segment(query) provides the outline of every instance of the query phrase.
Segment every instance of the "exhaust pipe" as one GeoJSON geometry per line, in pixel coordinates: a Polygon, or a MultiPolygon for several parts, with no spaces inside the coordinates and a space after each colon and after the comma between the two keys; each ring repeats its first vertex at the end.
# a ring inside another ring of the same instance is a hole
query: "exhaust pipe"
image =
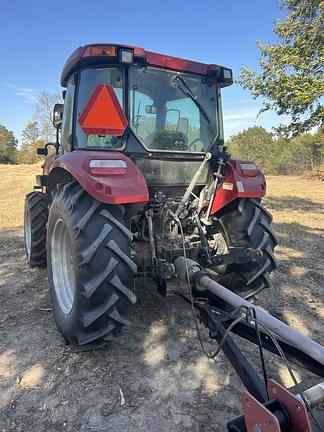
{"type": "Polygon", "coordinates": [[[234,308],[244,306],[248,308],[253,307],[255,310],[257,319],[268,327],[274,334],[280,338],[309,356],[324,366],[324,347],[303,335],[276,318],[272,316],[262,309],[252,304],[215,281],[210,278],[207,274],[202,272],[202,269],[198,263],[190,259],[182,257],[177,257],[174,262],[176,273],[180,279],[187,282],[187,268],[188,270],[190,282],[195,284],[196,289],[203,291],[207,290],[234,308]],[[196,274],[201,271],[200,275],[196,274]]]}

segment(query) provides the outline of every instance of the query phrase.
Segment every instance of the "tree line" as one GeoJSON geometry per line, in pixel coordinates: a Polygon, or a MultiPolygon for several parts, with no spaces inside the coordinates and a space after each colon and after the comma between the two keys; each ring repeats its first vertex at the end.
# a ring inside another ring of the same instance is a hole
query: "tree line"
{"type": "Polygon", "coordinates": [[[42,159],[37,156],[37,148],[41,148],[48,142],[54,142],[56,132],[52,122],[52,117],[53,107],[56,102],[61,102],[60,91],[53,94],[46,92],[41,92],[36,98],[34,106],[34,119],[29,121],[21,133],[21,145],[18,147],[18,141],[13,132],[4,125],[0,124],[0,163],[6,164],[11,163],[32,164],[42,159]]]}
{"type": "Polygon", "coordinates": [[[261,126],[255,126],[247,129],[231,137],[226,143],[230,153],[234,157],[254,161],[258,167],[266,174],[277,175],[298,175],[308,171],[314,170],[324,164],[324,130],[320,129],[315,133],[305,133],[292,138],[288,138],[284,135],[270,133],[261,126]]]}
{"type": "Polygon", "coordinates": [[[276,42],[272,44],[261,42],[256,42],[260,51],[259,72],[243,67],[238,81],[244,88],[249,90],[254,98],[262,98],[263,104],[260,114],[268,110],[273,110],[279,115],[286,115],[291,120],[286,124],[282,124],[271,133],[260,127],[252,127],[234,136],[229,140],[228,145],[233,155],[254,160],[265,173],[272,174],[299,174],[305,171],[315,169],[324,163],[324,145],[323,141],[324,121],[324,109],[323,105],[324,87],[324,76],[323,72],[324,58],[324,35],[323,31],[324,9],[322,0],[280,0],[280,5],[286,13],[284,19],[275,21],[273,31],[276,36],[276,42]],[[317,133],[309,133],[316,129],[317,133]]]}
{"type": "MultiPolygon", "coordinates": [[[[273,30],[276,36],[276,43],[272,44],[257,42],[260,50],[259,73],[244,67],[238,81],[244,88],[249,90],[254,98],[262,98],[263,106],[260,113],[271,109],[279,115],[286,115],[290,120],[289,124],[281,125],[270,133],[260,126],[251,127],[231,137],[227,144],[233,156],[252,160],[267,174],[299,174],[305,171],[312,170],[324,164],[324,109],[323,105],[324,87],[323,65],[324,61],[324,34],[323,29],[324,15],[323,0],[278,0],[286,13],[284,20],[276,20],[273,30]]],[[[37,159],[36,148],[51,140],[54,132],[51,120],[53,104],[60,99],[58,94],[52,95],[42,92],[37,99],[35,107],[35,121],[29,122],[22,133],[22,146],[18,149],[16,139],[11,131],[0,125],[0,163],[34,163],[37,159]]]]}

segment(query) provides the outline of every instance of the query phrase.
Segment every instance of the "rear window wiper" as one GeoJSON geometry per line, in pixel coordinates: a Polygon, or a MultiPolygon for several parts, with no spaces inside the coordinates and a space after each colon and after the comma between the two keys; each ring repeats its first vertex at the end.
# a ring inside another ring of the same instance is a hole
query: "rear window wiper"
{"type": "Polygon", "coordinates": [[[191,99],[198,108],[201,113],[205,118],[208,123],[210,124],[211,122],[205,110],[199,101],[190,88],[181,75],[177,75],[174,77],[174,81],[180,91],[191,99]]]}

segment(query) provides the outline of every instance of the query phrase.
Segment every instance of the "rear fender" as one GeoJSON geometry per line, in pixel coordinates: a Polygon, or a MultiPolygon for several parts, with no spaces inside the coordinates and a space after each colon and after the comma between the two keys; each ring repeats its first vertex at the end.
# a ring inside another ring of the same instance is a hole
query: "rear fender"
{"type": "Polygon", "coordinates": [[[100,202],[110,204],[121,204],[143,202],[148,201],[149,195],[147,185],[144,177],[133,161],[122,153],[116,152],[83,151],[77,150],[65,154],[54,160],[51,165],[49,173],[49,190],[53,189],[54,184],[67,181],[71,177],[75,178],[82,187],[94,198],[100,202]],[[114,173],[95,175],[91,172],[89,164],[91,160],[122,160],[126,163],[127,167],[123,173],[114,173]]]}
{"type": "Polygon", "coordinates": [[[211,209],[211,215],[223,208],[231,202],[238,198],[260,198],[264,196],[266,192],[266,183],[265,178],[261,171],[257,169],[254,163],[246,160],[230,159],[226,164],[224,170],[224,180],[220,187],[217,191],[214,198],[211,209]]]}

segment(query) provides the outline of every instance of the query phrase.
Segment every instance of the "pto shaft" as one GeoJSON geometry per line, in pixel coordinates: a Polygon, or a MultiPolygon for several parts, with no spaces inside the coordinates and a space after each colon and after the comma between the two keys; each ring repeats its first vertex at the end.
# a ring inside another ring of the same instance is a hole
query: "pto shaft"
{"type": "Polygon", "coordinates": [[[253,307],[256,313],[256,318],[274,333],[274,334],[304,353],[324,366],[324,347],[298,332],[281,321],[272,316],[262,309],[252,304],[223,286],[210,278],[207,274],[202,272],[202,269],[198,263],[192,260],[181,257],[177,257],[174,262],[177,275],[183,280],[187,282],[187,270],[188,270],[190,282],[195,284],[196,289],[203,291],[207,290],[223,301],[235,308],[242,306],[249,308],[253,307]],[[197,278],[197,272],[201,272],[201,274],[197,278]]]}

